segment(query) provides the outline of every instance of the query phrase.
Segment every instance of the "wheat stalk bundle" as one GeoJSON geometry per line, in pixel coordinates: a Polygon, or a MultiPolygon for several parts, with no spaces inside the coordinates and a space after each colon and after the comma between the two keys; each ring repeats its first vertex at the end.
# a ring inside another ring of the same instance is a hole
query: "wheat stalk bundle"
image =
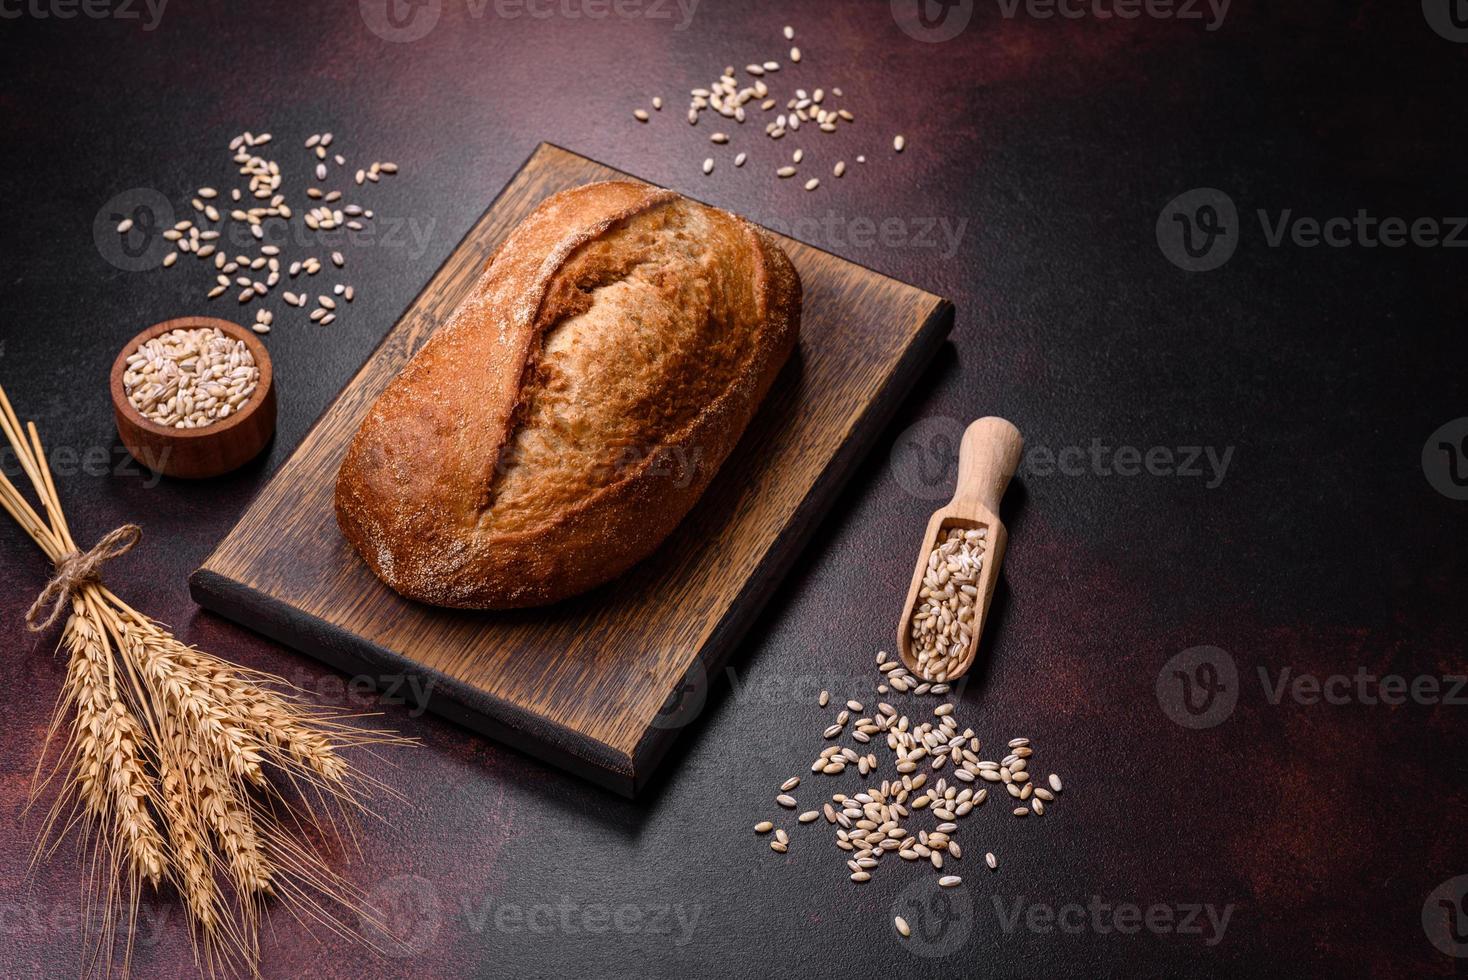
{"type": "Polygon", "coordinates": [[[189,916],[196,964],[205,975],[258,974],[259,926],[268,900],[280,903],[298,917],[345,936],[354,934],[340,915],[345,911],[382,930],[364,895],[331,868],[306,842],[321,835],[340,845],[330,818],[366,811],[360,801],[366,793],[387,788],[348,765],[341,751],[409,740],[349,725],[351,717],[311,704],[280,678],[232,664],[180,642],[168,628],[133,609],[100,581],[101,564],[130,550],[141,537],[136,525],[118,528],[85,553],[78,549],[64,515],[35,423],[22,425],[0,386],[0,425],[41,505],[39,514],[4,473],[0,473],[0,504],[36,542],[56,566],[56,575],[27,614],[27,627],[40,632],[58,623],[69,665],[33,782],[32,802],[52,793],[35,858],[49,856],[71,834],[82,843],[85,935],[82,975],[129,972],[139,903],[145,888],[176,890],[189,916]]]}

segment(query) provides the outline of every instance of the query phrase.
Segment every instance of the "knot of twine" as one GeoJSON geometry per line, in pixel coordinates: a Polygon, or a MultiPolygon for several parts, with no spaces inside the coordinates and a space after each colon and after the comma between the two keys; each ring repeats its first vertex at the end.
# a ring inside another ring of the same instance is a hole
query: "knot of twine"
{"type": "Polygon", "coordinates": [[[72,597],[86,585],[99,582],[101,566],[108,561],[124,555],[135,547],[141,537],[141,528],[134,524],[126,524],[117,528],[102,538],[91,550],[86,552],[74,551],[61,557],[56,564],[56,574],[37,598],[26,614],[25,622],[31,632],[40,632],[47,630],[59,619],[72,597]]]}

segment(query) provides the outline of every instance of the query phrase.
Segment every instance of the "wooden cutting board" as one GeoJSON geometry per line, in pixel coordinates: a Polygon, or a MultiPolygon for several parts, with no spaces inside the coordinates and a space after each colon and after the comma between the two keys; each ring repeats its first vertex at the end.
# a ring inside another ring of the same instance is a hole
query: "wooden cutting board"
{"type": "Polygon", "coordinates": [[[801,344],[742,439],[700,502],[656,554],[610,585],[551,608],[507,613],[470,613],[433,608],[402,599],[377,580],[340,536],[333,514],[333,487],[340,459],[369,405],[456,307],[507,233],[547,196],[568,187],[628,175],[544,143],[510,182],[191,581],[198,603],[314,657],[422,700],[429,709],[631,797],[645,784],[677,733],[704,706],[709,686],[864,454],[951,328],[953,309],[948,301],[781,236],[804,284],[801,344]]]}

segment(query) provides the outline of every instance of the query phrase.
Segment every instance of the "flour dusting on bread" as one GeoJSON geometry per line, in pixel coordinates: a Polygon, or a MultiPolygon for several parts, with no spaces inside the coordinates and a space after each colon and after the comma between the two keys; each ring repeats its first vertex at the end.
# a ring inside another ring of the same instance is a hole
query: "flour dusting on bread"
{"type": "Polygon", "coordinates": [[[801,284],[788,259],[771,238],[741,219],[666,191],[630,182],[607,182],[565,191],[547,200],[512,232],[459,309],[380,396],[353,441],[339,472],[336,501],[339,526],[380,578],[406,596],[433,604],[475,608],[503,608],[554,602],[612,579],[654,550],[693,505],[733,446],[797,342],[801,284]]]}

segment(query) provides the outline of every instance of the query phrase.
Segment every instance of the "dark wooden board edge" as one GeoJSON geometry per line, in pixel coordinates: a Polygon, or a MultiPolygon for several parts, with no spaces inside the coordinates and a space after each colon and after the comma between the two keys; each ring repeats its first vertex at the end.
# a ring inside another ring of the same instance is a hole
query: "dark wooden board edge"
{"type": "Polygon", "coordinates": [[[414,678],[425,680],[427,685],[401,685],[401,690],[429,692],[422,708],[630,798],[635,791],[631,760],[606,744],[559,725],[552,724],[517,705],[495,697],[315,617],[306,615],[284,602],[203,567],[189,576],[190,595],[200,606],[300,652],[305,653],[345,673],[380,686],[387,680],[414,678]]]}
{"type": "MultiPolygon", "coordinates": [[[[688,718],[674,717],[647,729],[632,758],[578,732],[556,724],[326,622],[212,570],[200,568],[189,579],[191,596],[199,605],[348,674],[379,684],[386,678],[419,678],[430,686],[403,685],[403,689],[429,691],[424,709],[629,798],[635,798],[650,782],[688,718]]],[[[752,576],[678,688],[702,707],[719,673],[731,661],[739,640],[753,624],[816,529],[821,511],[838,495],[952,329],[954,307],[944,299],[924,322],[886,385],[873,400],[752,576]]]]}
{"type": "MultiPolygon", "coordinates": [[[[694,664],[677,685],[677,691],[686,691],[695,699],[707,700],[718,674],[728,665],[740,639],[747,633],[789,571],[791,563],[806,548],[821,519],[853,475],[860,461],[867,456],[924,370],[952,331],[955,309],[951,302],[941,299],[915,335],[889,379],[867,407],[762,560],[746,580],[745,587],[731,605],[731,611],[715,629],[694,664]]],[[[649,783],[682,726],[665,724],[649,726],[633,755],[633,793],[639,792],[649,783]]],[[[900,607],[894,602],[894,624],[900,607]]]]}
{"type": "MultiPolygon", "coordinates": [[[[382,676],[420,678],[432,685],[425,709],[631,799],[647,785],[675,739],[681,723],[655,724],[646,729],[632,758],[595,739],[542,718],[299,610],[210,568],[210,562],[234,531],[233,527],[189,579],[190,595],[200,606],[354,676],[370,679],[382,676]]],[[[954,325],[954,306],[947,300],[912,285],[936,304],[906,349],[891,377],[869,404],[746,585],[678,687],[706,699],[711,681],[732,657],[738,641],[762,611],[793,560],[807,544],[821,510],[838,494],[954,325]]],[[[411,310],[468,238],[538,156],[548,149],[600,165],[636,181],[634,176],[550,142],[540,142],[495,195],[404,309],[411,310]]],[[[353,376],[311,425],[301,444],[305,443],[395,334],[401,315],[388,329],[353,376]]],[[[805,242],[800,244],[885,279],[892,278],[805,242]]]]}
{"type": "MultiPolygon", "coordinates": [[[[191,596],[201,606],[353,676],[379,683],[385,678],[414,677],[426,680],[431,687],[404,685],[407,690],[429,690],[428,700],[420,706],[467,728],[632,799],[649,784],[683,726],[694,719],[676,716],[648,728],[631,759],[601,742],[545,719],[346,631],[205,567],[194,572],[189,581],[191,596]]],[[[761,613],[793,561],[807,545],[828,502],[836,497],[874,444],[921,373],[951,332],[955,308],[943,299],[920,328],[888,382],[853,427],[853,432],[825,470],[731,607],[734,611],[719,624],[702,654],[677,687],[702,707],[717,677],[733,657],[738,642],[761,613]]]]}

